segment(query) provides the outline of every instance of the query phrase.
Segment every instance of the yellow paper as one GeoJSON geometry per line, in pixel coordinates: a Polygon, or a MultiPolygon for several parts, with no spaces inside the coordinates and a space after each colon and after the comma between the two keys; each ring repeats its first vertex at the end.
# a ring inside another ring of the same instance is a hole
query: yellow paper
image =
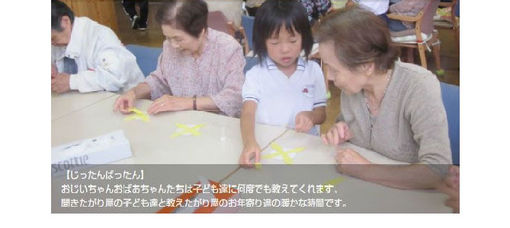
{"type": "Polygon", "coordinates": [[[136,119],[141,120],[145,122],[149,122],[150,120],[149,115],[144,112],[136,108],[132,108],[128,110],[131,112],[133,112],[135,113],[130,115],[123,120],[127,121],[134,120],[136,119]]]}
{"type": "Polygon", "coordinates": [[[203,124],[201,124],[189,126],[184,124],[176,123],[177,129],[175,133],[170,136],[170,138],[174,138],[180,136],[186,135],[197,136],[201,135],[201,132],[199,132],[199,129],[205,125],[203,124]]]}
{"type": "Polygon", "coordinates": [[[273,143],[269,146],[276,152],[274,153],[262,156],[262,158],[267,159],[276,157],[281,156],[285,164],[293,164],[293,160],[292,159],[289,155],[291,153],[297,153],[302,151],[306,148],[302,147],[296,148],[286,151],[284,151],[282,147],[279,145],[275,143],[273,143]]]}

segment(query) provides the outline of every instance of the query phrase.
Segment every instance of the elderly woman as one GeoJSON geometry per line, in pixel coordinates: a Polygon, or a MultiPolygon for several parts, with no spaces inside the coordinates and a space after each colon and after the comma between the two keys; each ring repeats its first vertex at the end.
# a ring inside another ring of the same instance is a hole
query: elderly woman
{"type": "Polygon", "coordinates": [[[241,47],[234,38],[226,34],[207,27],[208,8],[206,3],[202,0],[191,0],[180,2],[173,0],[167,2],[156,12],[156,20],[161,26],[162,31],[166,38],[163,44],[163,51],[159,58],[157,69],[148,76],[146,80],[118,98],[114,105],[114,110],[129,113],[136,99],[150,98],[154,101],[148,110],[148,114],[156,114],[162,112],[188,110],[199,110],[214,111],[231,116],[239,116],[241,105],[241,89],[244,82],[243,70],[245,61],[241,47]]]}
{"type": "Polygon", "coordinates": [[[446,113],[441,98],[439,81],[432,73],[419,66],[397,61],[398,51],[392,46],[388,29],[384,21],[372,13],[357,7],[349,7],[328,15],[316,29],[316,32],[321,58],[328,67],[328,79],[333,81],[336,86],[341,89],[341,111],[336,124],[322,138],[325,143],[336,145],[349,141],[355,145],[375,151],[389,158],[411,164],[394,166],[386,165],[367,165],[371,163],[353,149],[340,149],[337,154],[338,170],[343,173],[372,182],[392,187],[406,189],[423,189],[436,187],[447,173],[451,158],[450,146],[448,134],[446,113]]]}

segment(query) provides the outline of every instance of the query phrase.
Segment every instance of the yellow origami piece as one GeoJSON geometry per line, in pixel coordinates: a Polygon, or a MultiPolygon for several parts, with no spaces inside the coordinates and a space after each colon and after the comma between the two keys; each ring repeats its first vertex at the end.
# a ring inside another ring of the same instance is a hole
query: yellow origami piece
{"type": "Polygon", "coordinates": [[[297,153],[302,151],[306,148],[302,147],[296,148],[286,151],[284,151],[282,147],[279,145],[275,143],[271,143],[271,148],[276,152],[274,153],[262,156],[262,158],[267,159],[273,158],[276,157],[281,156],[285,164],[293,164],[293,159],[288,155],[292,153],[297,153]]]}
{"type": "Polygon", "coordinates": [[[145,122],[149,122],[150,118],[149,118],[148,114],[147,114],[136,108],[132,108],[128,110],[131,112],[133,112],[135,113],[125,118],[124,120],[128,121],[136,119],[141,120],[145,122]]]}
{"type": "Polygon", "coordinates": [[[323,184],[323,186],[322,191],[325,192],[326,186],[326,185],[330,185],[334,186],[339,184],[340,183],[344,181],[344,178],[343,177],[339,177],[328,181],[323,184]]]}
{"type": "Polygon", "coordinates": [[[183,124],[177,123],[176,122],[177,129],[175,133],[170,136],[170,138],[174,138],[180,136],[188,135],[197,136],[201,135],[201,133],[199,131],[200,128],[204,126],[204,124],[192,125],[191,126],[183,124]]]}

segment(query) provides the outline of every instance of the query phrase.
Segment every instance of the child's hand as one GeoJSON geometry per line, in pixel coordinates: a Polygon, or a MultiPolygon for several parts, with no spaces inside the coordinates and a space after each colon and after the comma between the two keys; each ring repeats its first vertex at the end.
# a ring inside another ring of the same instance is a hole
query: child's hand
{"type": "Polygon", "coordinates": [[[344,122],[339,122],[333,126],[327,133],[322,135],[321,137],[324,143],[327,144],[337,145],[349,140],[353,137],[351,132],[349,129],[348,125],[344,122]]]}
{"type": "Polygon", "coordinates": [[[259,145],[255,142],[253,143],[248,143],[244,146],[243,151],[240,157],[239,162],[240,165],[245,168],[252,168],[254,164],[255,163],[259,163],[260,161],[260,156],[261,150],[259,145]],[[255,158],[255,162],[253,164],[251,161],[252,158],[255,158]]]}
{"type": "Polygon", "coordinates": [[[131,90],[118,97],[114,105],[114,111],[119,111],[124,114],[127,114],[131,112],[130,109],[134,107],[134,104],[136,97],[135,91],[131,90]]]}
{"type": "Polygon", "coordinates": [[[314,126],[313,119],[313,112],[311,111],[302,111],[296,115],[295,122],[295,130],[298,132],[307,132],[314,126]]]}

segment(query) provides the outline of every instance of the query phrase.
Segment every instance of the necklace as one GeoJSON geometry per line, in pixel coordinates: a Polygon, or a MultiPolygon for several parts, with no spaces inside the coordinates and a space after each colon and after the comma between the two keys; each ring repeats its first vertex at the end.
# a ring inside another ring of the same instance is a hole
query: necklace
{"type": "MultiPolygon", "coordinates": [[[[386,93],[387,89],[389,86],[392,74],[392,72],[390,69],[387,73],[386,78],[387,83],[384,90],[383,94],[377,108],[374,108],[372,111],[375,113],[379,114],[378,112],[379,110],[386,93]]],[[[370,122],[370,127],[372,130],[375,121],[372,119],[374,119],[371,113],[371,110],[368,98],[365,93],[363,89],[362,92],[364,98],[368,113],[370,122]]]]}
{"type": "MultiPolygon", "coordinates": [[[[365,94],[364,90],[362,90],[362,94],[363,94],[366,106],[367,107],[368,119],[370,123],[370,128],[369,145],[372,146],[372,140],[373,134],[372,136],[373,127],[375,123],[375,117],[373,117],[370,111],[370,107],[367,96],[365,94]]],[[[383,95],[380,102],[379,106],[381,106],[386,93],[388,86],[389,88],[390,80],[392,75],[392,71],[391,70],[387,72],[386,79],[387,83],[384,90],[383,95]]],[[[376,111],[375,109],[374,112],[376,111]]]]}

